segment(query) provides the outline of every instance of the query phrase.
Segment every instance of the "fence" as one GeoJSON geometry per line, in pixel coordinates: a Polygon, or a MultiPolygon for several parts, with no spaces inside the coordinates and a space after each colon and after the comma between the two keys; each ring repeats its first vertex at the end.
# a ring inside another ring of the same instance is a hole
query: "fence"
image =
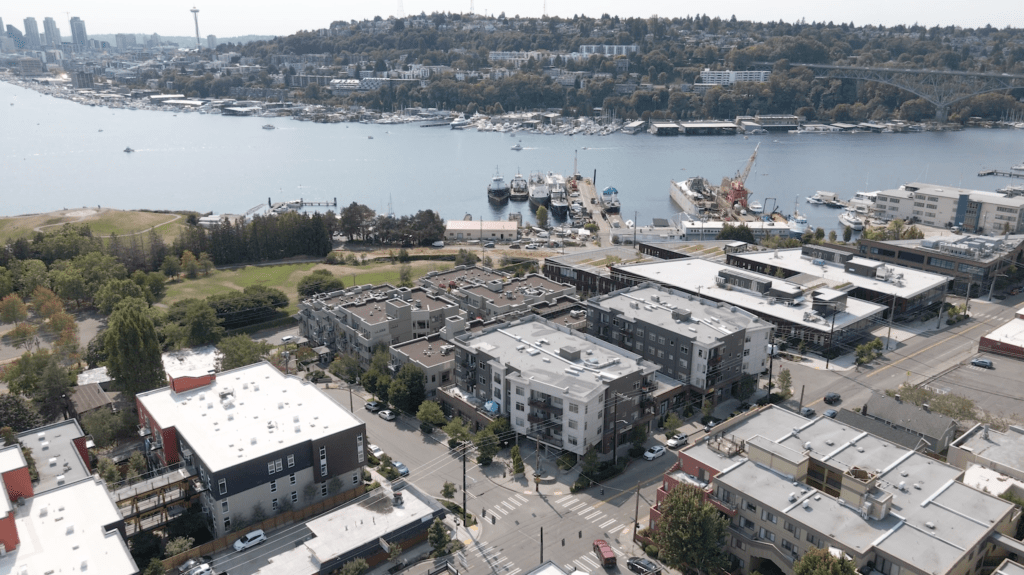
{"type": "Polygon", "coordinates": [[[282,512],[259,523],[253,524],[216,540],[195,547],[187,551],[163,560],[164,569],[168,571],[175,569],[187,560],[205,555],[210,555],[227,548],[238,538],[243,530],[247,532],[259,529],[270,531],[292,523],[303,521],[309,518],[329,511],[364,494],[366,490],[365,486],[360,486],[355,489],[338,494],[298,510],[282,512]]]}

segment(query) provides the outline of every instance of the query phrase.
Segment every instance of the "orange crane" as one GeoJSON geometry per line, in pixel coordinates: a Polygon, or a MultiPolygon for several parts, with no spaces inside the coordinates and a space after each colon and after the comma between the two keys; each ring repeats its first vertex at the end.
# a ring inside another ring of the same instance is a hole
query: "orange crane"
{"type": "Polygon", "coordinates": [[[745,182],[755,162],[759,145],[758,144],[742,172],[737,172],[736,177],[729,182],[729,187],[727,190],[727,196],[728,206],[731,207],[739,203],[743,208],[747,208],[747,199],[749,192],[745,187],[745,182]]]}

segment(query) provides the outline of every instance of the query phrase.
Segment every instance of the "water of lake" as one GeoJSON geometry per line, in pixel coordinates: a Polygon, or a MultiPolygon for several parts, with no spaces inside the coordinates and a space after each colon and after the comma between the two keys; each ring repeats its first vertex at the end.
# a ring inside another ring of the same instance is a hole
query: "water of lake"
{"type": "Polygon", "coordinates": [[[363,203],[382,213],[390,203],[399,215],[432,208],[446,219],[460,219],[466,214],[489,219],[520,211],[527,222],[533,219],[526,202],[494,207],[487,202],[485,188],[497,170],[509,181],[517,172],[550,171],[572,174],[575,159],[580,173],[589,177],[596,171],[598,190],[609,185],[618,188],[624,217],[643,224],[679,212],[668,198],[669,182],[700,175],[715,184],[743,168],[758,142],[762,145],[747,184],[753,199],[769,206],[772,197],[784,213],[791,213],[796,199],[812,225],[839,230],[836,210],[805,204],[803,198],[819,190],[834,191],[847,200],[857,191],[891,188],[913,181],[991,191],[1011,183],[1007,178],[976,176],[983,167],[1005,169],[1024,160],[1024,130],[972,130],[907,134],[773,134],[761,136],[656,137],[648,135],[577,136],[483,133],[408,125],[320,124],[292,120],[124,110],[85,106],[0,82],[0,215],[14,215],[96,205],[125,209],[183,209],[217,213],[242,213],[262,203],[298,198],[363,203]],[[521,140],[523,151],[513,151],[510,147],[521,140]],[[278,126],[276,130],[260,129],[266,122],[278,126]],[[137,152],[123,153],[127,145],[137,152]]]}

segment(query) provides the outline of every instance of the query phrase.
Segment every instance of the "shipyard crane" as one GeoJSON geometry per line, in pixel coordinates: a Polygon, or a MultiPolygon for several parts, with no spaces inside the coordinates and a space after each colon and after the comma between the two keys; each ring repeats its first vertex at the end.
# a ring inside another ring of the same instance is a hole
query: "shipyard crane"
{"type": "Polygon", "coordinates": [[[737,176],[730,181],[724,182],[722,187],[723,191],[727,191],[727,206],[722,206],[727,209],[739,203],[743,208],[747,208],[747,199],[749,192],[745,187],[745,182],[755,162],[759,145],[758,144],[742,172],[737,172],[737,176]]]}

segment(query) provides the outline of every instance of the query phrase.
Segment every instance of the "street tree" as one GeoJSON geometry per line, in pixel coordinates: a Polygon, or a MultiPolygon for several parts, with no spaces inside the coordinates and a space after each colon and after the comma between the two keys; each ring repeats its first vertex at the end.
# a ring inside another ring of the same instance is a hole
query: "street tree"
{"type": "Polygon", "coordinates": [[[454,448],[459,444],[468,440],[471,434],[469,429],[461,417],[454,417],[448,424],[444,426],[443,430],[449,437],[448,443],[450,448],[454,448]]]}
{"type": "Polygon", "coordinates": [[[853,231],[851,227],[848,225],[844,227],[843,234],[843,241],[847,243],[851,241],[853,231]]]}
{"type": "Polygon", "coordinates": [[[329,370],[331,373],[350,384],[354,384],[357,378],[361,375],[362,371],[358,358],[354,355],[348,354],[341,354],[330,365],[329,370]]]}
{"type": "Polygon", "coordinates": [[[64,308],[60,298],[51,290],[43,286],[38,286],[32,295],[32,306],[38,316],[42,317],[43,319],[48,320],[56,313],[63,312],[64,308]]]}
{"type": "Polygon", "coordinates": [[[727,534],[728,521],[715,507],[706,501],[704,491],[695,485],[680,483],[670,491],[660,505],[661,515],[653,539],[659,550],[659,559],[672,568],[684,572],[693,571],[705,575],[722,571],[728,567],[728,559],[721,545],[727,534]]]}
{"type": "Polygon", "coordinates": [[[21,298],[16,294],[12,293],[0,300],[0,323],[12,323],[17,324],[26,320],[28,316],[28,310],[27,306],[21,298]]]}
{"type": "Polygon", "coordinates": [[[476,460],[481,466],[488,466],[493,461],[493,457],[497,454],[500,448],[500,444],[497,437],[491,429],[485,428],[474,437],[474,443],[477,449],[478,453],[476,460]]]}
{"type": "Polygon", "coordinates": [[[856,575],[856,566],[853,561],[834,555],[827,549],[811,548],[794,563],[794,575],[856,575]]]}
{"type": "Polygon", "coordinates": [[[441,491],[442,497],[448,499],[452,499],[455,495],[457,491],[456,485],[452,482],[446,481],[443,486],[441,491]]]}
{"type": "Polygon", "coordinates": [[[787,399],[792,396],[792,377],[790,372],[786,367],[780,370],[777,380],[777,384],[779,389],[779,394],[783,399],[787,399]]]}
{"type": "Polygon", "coordinates": [[[423,371],[412,362],[408,362],[401,367],[389,387],[389,400],[396,408],[407,413],[415,413],[426,396],[423,371]]]}
{"type": "Polygon", "coordinates": [[[544,206],[540,206],[536,213],[536,217],[537,223],[540,228],[546,228],[548,223],[548,210],[544,206]]]}
{"type": "Polygon", "coordinates": [[[108,371],[117,388],[131,396],[157,387],[165,383],[166,378],[161,359],[161,352],[154,323],[145,312],[144,304],[141,300],[129,299],[117,306],[109,318],[105,338],[104,347],[108,355],[108,371]]]}
{"type": "Polygon", "coordinates": [[[339,575],[362,575],[370,569],[365,559],[361,558],[357,558],[343,564],[339,575]]]}
{"type": "Polygon", "coordinates": [[[18,433],[38,427],[43,423],[39,414],[27,399],[16,393],[5,393],[0,395],[0,426],[12,428],[14,432],[18,433]]]}
{"type": "Polygon", "coordinates": [[[102,285],[96,293],[93,299],[98,310],[105,315],[109,315],[117,304],[128,298],[136,298],[146,300],[146,294],[144,288],[130,279],[114,279],[102,285]]]}
{"type": "Polygon", "coordinates": [[[421,421],[435,426],[444,423],[446,419],[440,405],[434,401],[422,401],[416,414],[417,419],[421,421]]]}
{"type": "Polygon", "coordinates": [[[221,325],[222,321],[213,307],[203,300],[192,298],[175,302],[167,312],[164,333],[166,339],[181,347],[194,347],[206,345],[217,344],[225,330],[221,325]]]}
{"type": "Polygon", "coordinates": [[[193,548],[195,540],[193,537],[185,537],[183,536],[174,538],[168,541],[165,548],[165,557],[171,557],[183,553],[193,548]]]}
{"type": "Polygon", "coordinates": [[[70,416],[70,397],[74,391],[75,377],[67,369],[60,365],[56,357],[51,355],[49,361],[43,370],[37,387],[33,395],[33,399],[42,418],[48,422],[57,420],[66,419],[70,416]]]}
{"type": "Polygon", "coordinates": [[[222,355],[219,361],[219,371],[225,371],[257,363],[262,360],[263,356],[269,352],[272,346],[266,342],[254,340],[248,334],[239,334],[221,339],[217,346],[222,355]]]}
{"type": "Polygon", "coordinates": [[[675,434],[684,423],[674,412],[670,412],[665,419],[663,425],[667,435],[675,434]]]}
{"type": "Polygon", "coordinates": [[[0,381],[7,382],[9,391],[14,394],[22,394],[26,396],[31,396],[35,394],[37,386],[40,381],[42,372],[50,360],[51,352],[45,349],[35,352],[26,351],[15,361],[7,365],[0,372],[0,381]]]}
{"type": "Polygon", "coordinates": [[[451,540],[450,535],[446,526],[440,518],[435,518],[432,524],[428,529],[428,540],[435,553],[439,554],[445,550],[451,540]]]}

